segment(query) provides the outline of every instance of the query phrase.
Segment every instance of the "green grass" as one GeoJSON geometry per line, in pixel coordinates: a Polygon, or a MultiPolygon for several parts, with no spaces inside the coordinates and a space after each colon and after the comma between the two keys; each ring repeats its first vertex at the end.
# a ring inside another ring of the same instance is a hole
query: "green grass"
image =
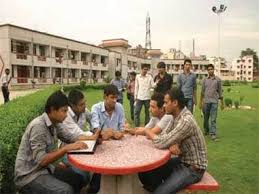
{"type": "MultiPolygon", "coordinates": [[[[233,101],[238,100],[240,96],[245,96],[242,105],[247,105],[252,106],[255,110],[225,109],[222,112],[219,108],[217,123],[217,133],[220,140],[219,142],[213,142],[208,138],[206,137],[208,152],[208,159],[209,161],[208,170],[219,183],[221,187],[219,193],[230,194],[255,194],[259,193],[259,124],[259,88],[253,88],[249,85],[242,85],[240,86],[231,86],[231,91],[227,93],[227,87],[224,88],[224,97],[230,97],[233,101]]],[[[103,96],[102,91],[89,89],[85,92],[89,108],[95,103],[103,100],[103,96]]],[[[129,108],[129,101],[124,97],[124,106],[127,119],[130,121],[129,108]]],[[[195,116],[202,130],[202,118],[199,111],[196,107],[195,116]]],[[[144,112],[142,108],[142,124],[143,122],[143,116],[144,112]]]]}

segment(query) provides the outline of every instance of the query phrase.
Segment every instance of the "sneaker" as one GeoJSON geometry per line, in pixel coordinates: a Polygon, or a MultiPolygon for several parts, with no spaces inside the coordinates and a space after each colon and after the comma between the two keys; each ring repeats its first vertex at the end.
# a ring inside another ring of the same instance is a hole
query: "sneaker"
{"type": "Polygon", "coordinates": [[[211,135],[211,140],[216,141],[218,141],[218,137],[217,139],[216,135],[211,135]]]}

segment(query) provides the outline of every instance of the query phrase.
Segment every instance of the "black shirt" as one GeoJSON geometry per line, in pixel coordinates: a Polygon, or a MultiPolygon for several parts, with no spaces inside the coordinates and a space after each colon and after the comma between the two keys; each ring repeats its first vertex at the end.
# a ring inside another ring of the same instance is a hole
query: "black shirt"
{"type": "Polygon", "coordinates": [[[157,87],[155,88],[155,92],[163,93],[164,94],[169,90],[171,89],[172,85],[172,76],[167,73],[166,72],[163,78],[160,77],[160,74],[156,75],[154,81],[155,83],[158,79],[160,81],[157,83],[157,87]]]}

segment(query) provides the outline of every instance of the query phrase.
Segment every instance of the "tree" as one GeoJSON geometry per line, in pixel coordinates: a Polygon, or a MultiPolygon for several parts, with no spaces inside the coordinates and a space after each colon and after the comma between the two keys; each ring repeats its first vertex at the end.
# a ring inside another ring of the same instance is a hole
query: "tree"
{"type": "Polygon", "coordinates": [[[241,57],[248,55],[252,55],[253,56],[253,60],[254,68],[259,69],[259,60],[258,59],[257,52],[252,49],[248,48],[246,50],[242,50],[241,53],[241,57]]]}

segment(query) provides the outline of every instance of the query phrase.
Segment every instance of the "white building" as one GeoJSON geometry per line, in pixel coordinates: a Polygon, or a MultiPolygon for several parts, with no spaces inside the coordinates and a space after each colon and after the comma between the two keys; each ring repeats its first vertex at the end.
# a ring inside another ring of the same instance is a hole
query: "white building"
{"type": "Polygon", "coordinates": [[[232,61],[232,69],[235,73],[235,80],[244,81],[252,82],[253,80],[253,56],[245,56],[241,58],[237,58],[232,61]]]}
{"type": "MultiPolygon", "coordinates": [[[[174,82],[183,69],[183,64],[185,57],[180,56],[175,59],[164,59],[160,57],[162,54],[159,49],[153,49],[146,52],[148,58],[146,58],[130,55],[128,51],[130,47],[127,40],[123,39],[114,39],[104,40],[100,46],[98,46],[67,38],[13,25],[10,24],[0,25],[0,73],[1,67],[4,63],[3,69],[8,67],[11,71],[12,79],[11,83],[12,87],[31,86],[33,82],[37,85],[49,85],[56,81],[67,84],[74,83],[79,83],[82,79],[88,82],[96,81],[101,83],[107,75],[113,78],[116,70],[121,71],[123,78],[127,78],[129,72],[134,71],[139,73],[142,64],[148,64],[150,67],[150,72],[154,75],[157,73],[156,68],[158,62],[163,61],[166,63],[168,73],[173,74],[174,82]]],[[[197,73],[197,77],[201,79],[207,74],[206,67],[210,62],[205,59],[192,59],[193,71],[197,73]]]]}

